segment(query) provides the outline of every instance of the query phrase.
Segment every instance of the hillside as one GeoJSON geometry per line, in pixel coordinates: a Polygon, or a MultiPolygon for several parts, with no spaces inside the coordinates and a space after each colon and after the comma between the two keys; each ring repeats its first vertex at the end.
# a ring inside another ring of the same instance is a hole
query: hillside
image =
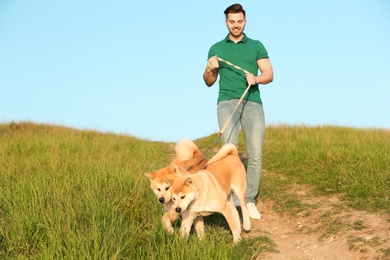
{"type": "MultiPolygon", "coordinates": [[[[142,174],[168,165],[173,155],[173,144],[143,140],[130,136],[22,122],[0,125],[0,246],[0,258],[28,258],[51,259],[55,258],[132,259],[155,259],[159,258],[188,259],[390,259],[390,131],[378,129],[358,129],[326,126],[316,127],[279,125],[268,127],[265,136],[263,168],[258,206],[263,216],[259,221],[252,220],[253,229],[249,234],[243,234],[244,240],[241,245],[230,247],[230,236],[223,218],[216,216],[209,217],[206,223],[208,236],[204,244],[191,236],[188,244],[166,235],[162,230],[160,220],[162,209],[149,188],[149,182],[142,174]]],[[[210,156],[219,149],[220,143],[215,144],[215,135],[194,140],[204,154],[210,156]]],[[[239,148],[245,165],[244,141],[241,135],[239,148]]]]}

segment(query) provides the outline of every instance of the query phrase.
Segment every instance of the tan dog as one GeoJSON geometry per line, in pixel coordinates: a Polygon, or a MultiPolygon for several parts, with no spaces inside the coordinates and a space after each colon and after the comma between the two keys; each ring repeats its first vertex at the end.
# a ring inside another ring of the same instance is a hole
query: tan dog
{"type": "MultiPolygon", "coordinates": [[[[164,213],[162,219],[163,227],[171,234],[175,233],[172,224],[180,217],[180,213],[175,211],[174,203],[171,200],[170,188],[175,179],[181,174],[178,167],[182,167],[190,173],[196,173],[197,170],[203,168],[206,164],[208,160],[203,156],[197,146],[192,141],[184,139],[177,143],[175,149],[176,153],[176,157],[170,165],[161,169],[144,174],[151,180],[151,188],[158,200],[158,202],[162,204],[164,208],[164,213]]],[[[201,238],[204,232],[203,216],[194,220],[194,225],[198,235],[201,238]]]]}
{"type": "MultiPolygon", "coordinates": [[[[216,212],[221,213],[225,217],[233,235],[233,242],[236,243],[241,240],[241,228],[239,214],[234,204],[231,192],[233,191],[237,197],[242,210],[243,220],[243,227],[246,232],[250,231],[251,225],[245,197],[246,191],[246,175],[245,168],[238,155],[236,147],[232,144],[225,144],[216,155],[211,158],[208,163],[205,170],[201,170],[196,174],[185,175],[181,172],[181,176],[176,179],[171,187],[171,194],[175,207],[176,212],[182,214],[182,222],[180,230],[181,236],[188,237],[192,224],[197,217],[210,215],[216,212]]],[[[178,170],[183,170],[179,166],[178,170]]]]}

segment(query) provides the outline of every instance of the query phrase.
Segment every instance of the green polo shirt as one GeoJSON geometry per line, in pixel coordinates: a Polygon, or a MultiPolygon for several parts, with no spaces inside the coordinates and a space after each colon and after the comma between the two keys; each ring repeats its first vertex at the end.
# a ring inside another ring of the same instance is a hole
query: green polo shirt
{"type": "MultiPolygon", "coordinates": [[[[268,54],[264,46],[260,41],[249,38],[245,34],[242,40],[236,43],[230,40],[229,35],[223,40],[212,45],[208,53],[208,58],[216,55],[224,60],[228,61],[237,66],[252,73],[257,76],[259,71],[257,63],[257,60],[261,59],[268,58],[268,54]]],[[[240,99],[244,92],[248,86],[244,72],[224,62],[219,61],[219,93],[217,103],[224,100],[236,99],[240,99]]],[[[244,99],[257,102],[262,104],[258,85],[252,85],[244,99]]]]}

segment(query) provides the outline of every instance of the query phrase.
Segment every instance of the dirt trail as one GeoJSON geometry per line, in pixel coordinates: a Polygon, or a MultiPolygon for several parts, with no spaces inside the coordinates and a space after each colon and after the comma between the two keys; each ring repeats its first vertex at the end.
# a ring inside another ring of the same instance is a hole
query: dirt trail
{"type": "Polygon", "coordinates": [[[342,260],[355,259],[390,259],[390,216],[386,215],[378,215],[350,209],[343,205],[336,196],[316,197],[309,196],[310,192],[306,191],[304,187],[297,187],[292,193],[298,194],[302,200],[302,203],[313,206],[306,211],[301,213],[296,216],[281,216],[273,210],[273,204],[271,201],[259,202],[257,206],[262,214],[261,220],[252,220],[252,231],[242,237],[259,236],[267,236],[275,242],[277,247],[278,253],[265,253],[260,255],[255,259],[281,259],[285,260],[306,259],[338,259],[342,260]]]}

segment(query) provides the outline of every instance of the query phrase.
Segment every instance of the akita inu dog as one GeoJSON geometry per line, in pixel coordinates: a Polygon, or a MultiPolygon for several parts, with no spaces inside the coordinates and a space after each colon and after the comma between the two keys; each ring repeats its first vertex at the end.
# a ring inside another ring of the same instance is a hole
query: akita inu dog
{"type": "MultiPolygon", "coordinates": [[[[152,181],[150,186],[157,198],[159,203],[163,205],[164,209],[164,213],[162,217],[162,221],[164,228],[171,234],[175,233],[172,224],[180,217],[180,213],[176,212],[174,205],[171,199],[170,187],[174,181],[180,174],[178,167],[182,167],[188,170],[189,173],[194,173],[205,166],[208,160],[203,156],[197,146],[191,141],[187,139],[183,139],[175,145],[176,157],[170,165],[161,169],[144,174],[152,181]]],[[[199,217],[193,222],[199,238],[202,238],[204,229],[203,222],[203,217],[199,217]]]]}
{"type": "MultiPolygon", "coordinates": [[[[178,178],[174,181],[170,189],[172,199],[176,212],[182,214],[182,221],[180,229],[180,235],[184,237],[188,237],[192,224],[197,217],[210,215],[216,212],[220,213],[225,217],[233,235],[233,242],[236,243],[241,240],[241,228],[239,214],[234,204],[231,193],[234,192],[241,206],[243,219],[243,229],[247,232],[251,230],[251,225],[245,196],[246,192],[246,173],[245,168],[240,159],[236,147],[232,144],[225,144],[209,161],[204,170],[200,170],[195,174],[190,174],[186,175],[182,172],[178,178]]],[[[183,170],[179,166],[177,170],[183,170]]]]}

